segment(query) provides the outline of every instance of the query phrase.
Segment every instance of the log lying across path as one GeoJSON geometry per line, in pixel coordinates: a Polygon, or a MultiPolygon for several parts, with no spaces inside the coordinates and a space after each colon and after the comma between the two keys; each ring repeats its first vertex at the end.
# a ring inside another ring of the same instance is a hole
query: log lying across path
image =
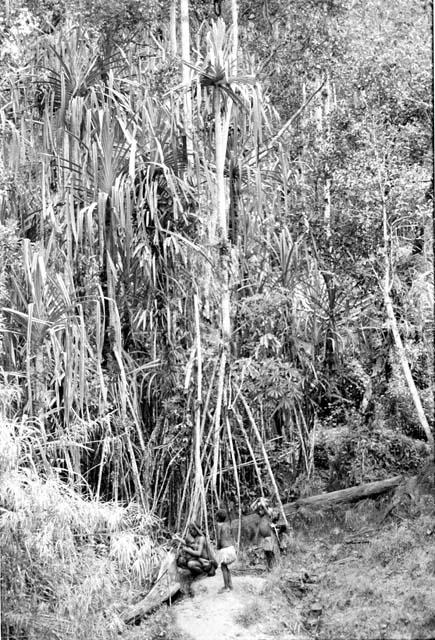
{"type": "Polygon", "coordinates": [[[125,624],[130,624],[143,617],[160,605],[169,600],[181,590],[181,582],[176,563],[176,556],[172,553],[168,553],[166,558],[162,562],[156,582],[147,595],[137,603],[127,608],[120,616],[122,620],[125,624]]]}
{"type": "MultiPolygon", "coordinates": [[[[345,502],[351,502],[380,494],[398,486],[402,480],[402,476],[399,475],[388,479],[372,482],[332,492],[319,494],[305,498],[301,498],[293,502],[287,503],[283,505],[284,511],[290,521],[300,507],[325,507],[345,502]]],[[[258,515],[254,513],[242,517],[241,525],[242,539],[247,540],[252,539],[255,524],[258,519],[258,515]]],[[[234,535],[237,535],[239,524],[238,518],[231,521],[231,527],[234,535]]]]}
{"type": "MultiPolygon", "coordinates": [[[[158,606],[171,599],[181,588],[181,580],[176,563],[175,554],[169,553],[162,563],[156,583],[147,595],[136,604],[125,610],[121,616],[124,623],[129,624],[145,616],[158,606]]],[[[323,507],[344,502],[350,502],[379,494],[398,486],[402,480],[402,476],[395,477],[328,493],[324,493],[294,501],[283,505],[286,516],[290,518],[296,513],[298,508],[302,506],[309,507],[323,507]]],[[[258,519],[258,515],[254,513],[243,516],[241,522],[242,538],[246,543],[253,539],[255,531],[255,524],[258,519]]],[[[231,520],[231,525],[233,532],[237,536],[239,520],[231,520]]]]}

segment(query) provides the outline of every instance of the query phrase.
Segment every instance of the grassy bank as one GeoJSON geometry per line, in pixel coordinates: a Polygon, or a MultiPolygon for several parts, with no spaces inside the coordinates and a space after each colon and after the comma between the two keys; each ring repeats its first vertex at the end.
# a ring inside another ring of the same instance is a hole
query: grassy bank
{"type": "Polygon", "coordinates": [[[434,525],[434,498],[425,495],[406,516],[398,515],[378,527],[370,517],[373,510],[372,503],[363,504],[336,517],[336,522],[314,523],[311,530],[300,530],[293,536],[288,555],[271,577],[273,584],[278,583],[292,606],[301,611],[305,629],[311,637],[321,640],[370,640],[377,639],[424,640],[435,637],[435,563],[433,550],[435,534],[434,525]],[[298,585],[297,576],[301,577],[298,585]]]}

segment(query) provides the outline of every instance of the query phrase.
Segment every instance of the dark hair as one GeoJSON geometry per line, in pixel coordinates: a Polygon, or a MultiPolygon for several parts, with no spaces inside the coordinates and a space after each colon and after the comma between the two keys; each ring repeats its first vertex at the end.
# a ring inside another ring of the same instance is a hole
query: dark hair
{"type": "Polygon", "coordinates": [[[225,510],[221,509],[217,509],[219,510],[216,513],[216,520],[219,522],[224,522],[226,519],[227,518],[225,510]]]}
{"type": "Polygon", "coordinates": [[[203,534],[203,533],[197,523],[193,522],[190,522],[188,526],[190,530],[190,528],[198,535],[202,536],[203,534]]]}

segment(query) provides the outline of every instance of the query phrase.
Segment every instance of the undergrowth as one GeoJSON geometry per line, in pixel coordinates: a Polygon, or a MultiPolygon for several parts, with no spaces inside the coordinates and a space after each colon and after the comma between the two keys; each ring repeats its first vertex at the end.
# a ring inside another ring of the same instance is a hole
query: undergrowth
{"type": "Polygon", "coordinates": [[[159,560],[159,550],[153,539],[154,520],[131,505],[123,507],[86,499],[79,490],[62,483],[53,472],[46,474],[32,465],[30,452],[37,446],[37,429],[30,424],[3,421],[0,426],[0,543],[2,552],[1,599],[2,619],[1,628],[2,638],[33,640],[83,640],[110,640],[126,629],[120,618],[120,611],[149,587],[154,569],[159,560]]]}
{"type": "MultiPolygon", "coordinates": [[[[314,457],[317,473],[323,478],[328,492],[359,484],[387,478],[399,474],[415,475],[429,458],[429,448],[424,441],[414,439],[403,434],[400,430],[387,428],[383,425],[367,426],[358,412],[348,412],[346,424],[332,428],[322,428],[317,435],[314,457]]],[[[301,497],[305,496],[301,491],[301,497]]]]}

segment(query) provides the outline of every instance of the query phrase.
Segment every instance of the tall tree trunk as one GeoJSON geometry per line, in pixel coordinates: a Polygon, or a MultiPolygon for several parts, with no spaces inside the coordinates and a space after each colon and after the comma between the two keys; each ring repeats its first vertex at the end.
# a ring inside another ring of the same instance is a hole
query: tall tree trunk
{"type": "MultiPolygon", "coordinates": [[[[193,134],[192,117],[192,104],[190,88],[191,76],[191,69],[187,64],[183,64],[182,69],[182,77],[184,89],[184,118],[186,137],[187,164],[190,168],[192,161],[193,149],[192,132],[193,134]]],[[[180,0],[181,43],[181,53],[183,61],[190,63],[190,37],[189,14],[189,0],[180,0]]]]}
{"type": "MultiPolygon", "coordinates": [[[[219,454],[219,446],[221,427],[221,412],[227,360],[230,348],[231,332],[230,297],[229,277],[230,255],[228,236],[228,222],[226,189],[224,172],[228,138],[229,123],[231,114],[232,103],[217,86],[214,90],[215,145],[216,183],[216,232],[219,254],[220,289],[221,293],[220,318],[220,330],[222,346],[221,363],[218,378],[218,397],[214,422],[214,452],[212,474],[212,486],[217,497],[216,485],[219,454]]],[[[216,33],[224,28],[223,21],[219,19],[216,26],[216,33]]],[[[215,64],[224,64],[218,55],[215,64]]],[[[233,50],[232,60],[236,59],[233,50]]]]}
{"type": "Polygon", "coordinates": [[[425,434],[431,450],[431,456],[434,457],[434,437],[423,408],[419,394],[412,375],[402,338],[399,330],[390,293],[391,289],[391,241],[386,198],[385,191],[385,183],[380,160],[375,143],[374,148],[377,166],[378,183],[382,204],[383,234],[384,250],[384,275],[382,285],[383,298],[388,322],[394,341],[402,370],[417,414],[421,429],[425,434]]]}
{"type": "MultiPolygon", "coordinates": [[[[332,257],[333,253],[332,238],[331,205],[331,195],[332,177],[330,167],[326,159],[323,169],[323,217],[327,247],[328,260],[327,269],[322,272],[328,295],[328,324],[325,345],[325,358],[328,371],[331,373],[335,370],[336,360],[336,332],[335,313],[336,291],[335,280],[332,271],[332,257]]],[[[331,83],[328,75],[325,86],[322,92],[321,125],[323,136],[323,144],[326,151],[330,141],[330,124],[329,119],[331,111],[331,83]]]]}

